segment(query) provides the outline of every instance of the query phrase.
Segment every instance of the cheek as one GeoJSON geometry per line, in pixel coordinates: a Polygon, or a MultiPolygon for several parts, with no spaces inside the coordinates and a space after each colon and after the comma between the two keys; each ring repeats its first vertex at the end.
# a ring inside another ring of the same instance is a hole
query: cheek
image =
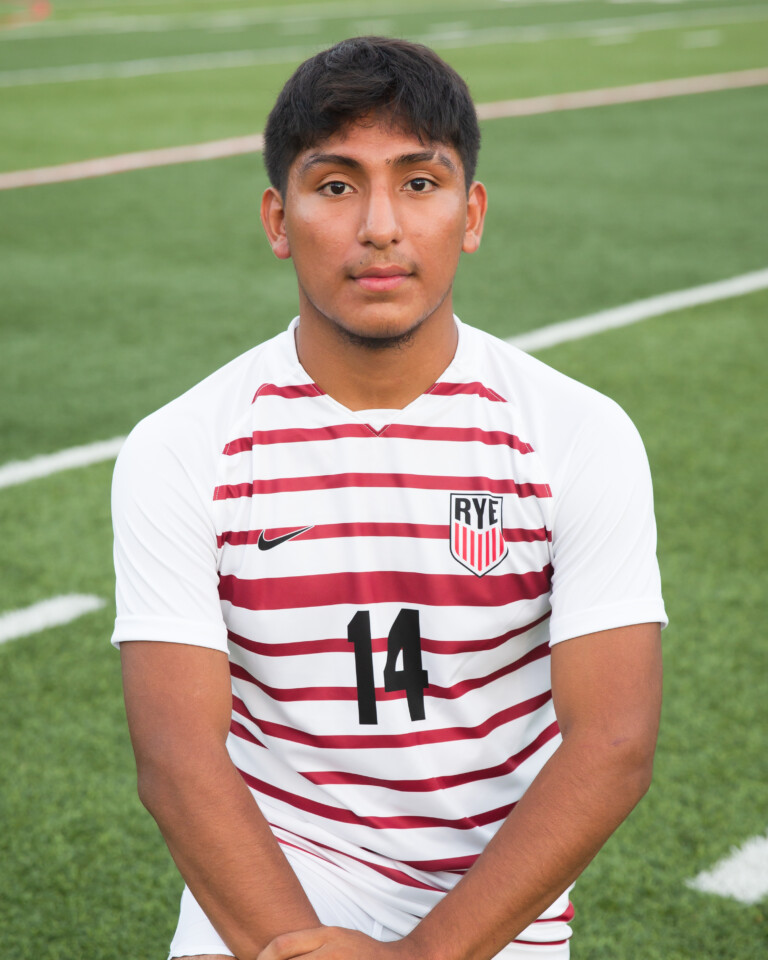
{"type": "Polygon", "coordinates": [[[299,208],[292,211],[291,217],[286,219],[286,230],[294,259],[300,258],[306,267],[312,269],[329,267],[343,259],[349,245],[346,225],[337,218],[326,215],[322,217],[314,215],[314,211],[299,208]]]}
{"type": "Polygon", "coordinates": [[[452,206],[447,209],[433,211],[429,218],[419,217],[414,219],[411,224],[409,233],[419,244],[423,249],[428,249],[435,253],[440,250],[443,256],[449,263],[458,258],[465,234],[466,224],[466,212],[461,206],[452,206]]]}
{"type": "Polygon", "coordinates": [[[464,235],[464,231],[457,228],[455,222],[447,222],[443,224],[434,224],[439,229],[434,229],[425,235],[421,245],[422,249],[426,254],[436,276],[443,278],[448,275],[453,276],[457,268],[460,257],[464,235]]]}

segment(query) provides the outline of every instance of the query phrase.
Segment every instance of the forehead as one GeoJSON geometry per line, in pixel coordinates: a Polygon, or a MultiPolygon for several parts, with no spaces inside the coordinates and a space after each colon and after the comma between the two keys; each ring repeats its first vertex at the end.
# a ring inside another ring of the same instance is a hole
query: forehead
{"type": "Polygon", "coordinates": [[[413,162],[427,162],[427,156],[434,162],[461,172],[462,164],[458,152],[450,144],[426,141],[417,134],[392,123],[363,121],[347,125],[331,136],[299,153],[291,165],[289,176],[303,177],[326,158],[347,158],[357,166],[367,167],[400,165],[405,160],[413,157],[413,162]]]}

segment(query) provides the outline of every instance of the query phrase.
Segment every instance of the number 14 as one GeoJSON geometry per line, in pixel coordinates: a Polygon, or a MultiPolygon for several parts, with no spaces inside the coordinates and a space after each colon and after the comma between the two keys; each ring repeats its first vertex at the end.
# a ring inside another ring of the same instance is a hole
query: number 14
{"type": "MultiPolygon", "coordinates": [[[[419,611],[414,609],[401,609],[389,632],[387,640],[387,657],[384,669],[384,688],[387,692],[405,690],[411,720],[421,720],[425,719],[424,700],[424,690],[428,685],[428,673],[422,668],[419,611]],[[397,660],[401,650],[403,655],[402,669],[396,669],[397,660]]],[[[368,611],[358,611],[348,625],[348,641],[354,645],[359,720],[360,724],[378,724],[371,637],[370,615],[368,611]]]]}

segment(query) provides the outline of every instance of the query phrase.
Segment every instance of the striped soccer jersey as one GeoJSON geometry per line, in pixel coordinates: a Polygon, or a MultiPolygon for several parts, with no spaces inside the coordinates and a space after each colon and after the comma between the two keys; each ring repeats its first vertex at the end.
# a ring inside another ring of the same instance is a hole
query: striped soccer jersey
{"type": "Polygon", "coordinates": [[[634,428],[617,405],[499,340],[460,323],[456,358],[432,387],[403,410],[350,412],[309,381],[296,356],[293,328],[244,355],[136,427],[118,461],[114,490],[118,614],[113,643],[139,639],[200,644],[228,651],[232,681],[231,757],[285,848],[328,878],[350,878],[373,914],[395,930],[404,902],[415,918],[424,915],[472,864],[560,742],[550,688],[550,645],[573,636],[637,622],[665,621],[657,568],[650,479],[643,449],[634,428]]]}

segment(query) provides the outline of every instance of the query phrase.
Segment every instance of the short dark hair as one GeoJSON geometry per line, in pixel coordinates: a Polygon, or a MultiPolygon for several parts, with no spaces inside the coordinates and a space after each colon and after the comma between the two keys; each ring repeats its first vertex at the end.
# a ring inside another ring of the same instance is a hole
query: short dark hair
{"type": "Polygon", "coordinates": [[[367,117],[380,117],[427,142],[448,144],[455,148],[461,159],[468,189],[474,177],[480,143],[480,132],[474,105],[465,81],[429,47],[403,40],[372,36],[349,38],[305,61],[297,69],[284,86],[269,116],[264,133],[264,159],[271,184],[284,196],[290,166],[300,153],[329,138],[348,125],[367,117]]]}

